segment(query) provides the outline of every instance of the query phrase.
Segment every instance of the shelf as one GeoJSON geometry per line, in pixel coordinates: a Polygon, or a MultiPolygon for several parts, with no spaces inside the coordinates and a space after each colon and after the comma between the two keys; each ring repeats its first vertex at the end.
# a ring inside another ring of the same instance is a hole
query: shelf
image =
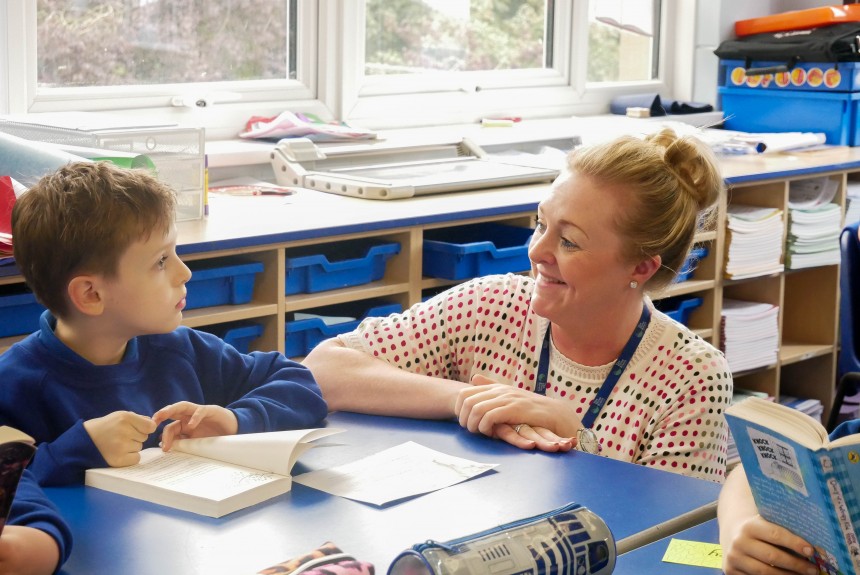
{"type": "Polygon", "coordinates": [[[715,280],[689,280],[687,281],[670,285],[664,291],[660,292],[659,296],[655,295],[655,299],[659,299],[714,289],[716,284],[715,280]]]}
{"type": "Polygon", "coordinates": [[[835,352],[835,345],[807,344],[783,343],[780,348],[779,353],[780,365],[787,365],[830,354],[835,352]]]}
{"type": "Polygon", "coordinates": [[[219,323],[270,316],[278,312],[277,304],[251,303],[250,304],[215,306],[184,311],[182,325],[192,328],[196,328],[219,323]]]}
{"type": "Polygon", "coordinates": [[[395,295],[405,294],[409,293],[409,283],[400,283],[388,284],[380,281],[369,283],[364,285],[310,294],[296,294],[285,297],[285,308],[287,312],[319,307],[363,299],[370,299],[395,295]]]}

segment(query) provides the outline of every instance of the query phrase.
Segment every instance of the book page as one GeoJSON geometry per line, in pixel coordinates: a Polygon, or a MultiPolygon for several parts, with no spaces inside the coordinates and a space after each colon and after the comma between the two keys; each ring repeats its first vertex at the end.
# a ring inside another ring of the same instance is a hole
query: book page
{"type": "MultiPolygon", "coordinates": [[[[150,448],[141,451],[141,460],[139,464],[127,467],[92,469],[87,471],[87,484],[100,488],[98,477],[100,475],[147,485],[216,501],[222,500],[252,489],[257,486],[282,480],[283,476],[254,469],[212,460],[184,453],[164,452],[159,448],[150,448]]],[[[130,486],[119,492],[133,496],[137,495],[134,487],[130,486]]]]}
{"type": "Polygon", "coordinates": [[[434,491],[464,481],[493,469],[498,464],[484,464],[445,454],[412,442],[408,442],[351,463],[328,469],[305,473],[294,477],[295,482],[339,496],[380,505],[411,496],[434,491]]]}
{"type": "Polygon", "coordinates": [[[285,476],[289,476],[292,468],[299,456],[308,450],[313,446],[308,442],[345,431],[339,428],[320,428],[244,434],[193,439],[182,439],[175,441],[172,450],[191,454],[285,476]]]}

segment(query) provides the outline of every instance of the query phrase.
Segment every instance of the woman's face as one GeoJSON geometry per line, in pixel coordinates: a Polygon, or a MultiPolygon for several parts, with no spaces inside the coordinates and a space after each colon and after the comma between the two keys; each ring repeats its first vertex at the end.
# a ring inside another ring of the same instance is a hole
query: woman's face
{"type": "Polygon", "coordinates": [[[621,209],[627,209],[623,202],[627,196],[624,189],[599,184],[590,178],[574,173],[564,173],[554,182],[550,196],[539,205],[537,226],[529,247],[529,254],[536,283],[532,304],[538,314],[556,323],[564,324],[566,318],[576,317],[581,319],[593,314],[610,313],[626,298],[636,295],[630,285],[637,264],[622,261],[623,239],[617,229],[621,209]]]}

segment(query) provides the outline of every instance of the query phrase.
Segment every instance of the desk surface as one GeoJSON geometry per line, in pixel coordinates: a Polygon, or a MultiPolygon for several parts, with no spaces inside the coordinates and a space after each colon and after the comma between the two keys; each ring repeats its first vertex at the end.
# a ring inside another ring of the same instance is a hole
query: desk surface
{"type": "Polygon", "coordinates": [[[662,575],[721,575],[723,570],[698,566],[671,563],[662,560],[672,538],[707,543],[719,543],[718,521],[714,519],[694,527],[689,528],[675,535],[660,540],[625,554],[618,557],[613,575],[640,575],[650,573],[658,573],[662,575]]]}
{"type": "Polygon", "coordinates": [[[500,441],[469,433],[454,422],[423,421],[344,413],[330,414],[327,424],[345,428],[346,432],[325,440],[345,446],[317,447],[302,456],[293,474],[342,464],[410,440],[452,455],[499,464],[493,472],[454,486],[382,508],[334,496],[297,484],[285,495],[216,520],[89,488],[51,488],[47,490],[70,523],[76,538],[73,553],[62,572],[68,575],[98,573],[250,574],[331,541],[357,558],[372,562],[381,575],[398,552],[425,539],[446,540],[553,509],[571,501],[587,506],[608,524],[616,541],[717,499],[718,484],[582,453],[553,454],[521,451],[500,441]]]}

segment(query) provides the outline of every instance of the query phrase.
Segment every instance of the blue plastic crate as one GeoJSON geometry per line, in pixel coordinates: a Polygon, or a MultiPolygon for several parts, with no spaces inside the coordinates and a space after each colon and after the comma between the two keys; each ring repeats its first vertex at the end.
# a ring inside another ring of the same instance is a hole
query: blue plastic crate
{"type": "Polygon", "coordinates": [[[248,353],[250,349],[250,344],[262,335],[264,330],[263,326],[259,323],[247,321],[237,321],[209,326],[200,329],[218,336],[226,342],[231,345],[241,353],[248,353]]]}
{"type": "MultiPolygon", "coordinates": [[[[719,85],[734,88],[765,90],[787,90],[833,92],[845,92],[860,91],[860,62],[819,63],[811,62],[799,62],[789,72],[747,76],[745,62],[741,60],[720,60],[719,85]]],[[[770,61],[751,61],[750,68],[759,68],[784,66],[786,62],[770,61]]]]}
{"type": "Polygon", "coordinates": [[[192,271],[192,278],[187,284],[186,309],[191,309],[221,305],[232,305],[248,303],[252,298],[256,274],[262,272],[264,268],[261,262],[236,263],[228,262],[223,262],[219,265],[217,261],[203,261],[201,262],[189,262],[188,266],[192,271]]]}
{"type": "Polygon", "coordinates": [[[384,276],[387,260],[400,252],[400,244],[396,242],[385,243],[357,241],[349,241],[288,250],[286,258],[286,295],[301,293],[312,293],[337,289],[364,284],[379,280],[384,276]]]}
{"type": "Polygon", "coordinates": [[[690,252],[675,280],[676,283],[687,281],[692,277],[698,265],[698,263],[708,255],[708,248],[705,246],[695,246],[690,252]]]}
{"type": "Polygon", "coordinates": [[[296,320],[286,322],[285,356],[294,357],[307,355],[316,345],[329,338],[354,330],[363,319],[370,317],[382,317],[402,312],[402,305],[394,303],[384,303],[369,308],[365,307],[366,311],[359,314],[351,313],[357,309],[358,302],[352,302],[348,304],[343,304],[312,311],[318,315],[341,316],[355,317],[358,319],[327,325],[321,318],[312,318],[296,320]]]}
{"type": "Polygon", "coordinates": [[[749,132],[820,132],[825,134],[827,145],[860,145],[857,105],[860,100],[860,92],[840,92],[828,93],[809,91],[752,90],[740,88],[720,87],[718,91],[722,101],[723,114],[728,118],[724,123],[725,129],[749,132]]]}
{"type": "Polygon", "coordinates": [[[492,223],[458,227],[429,230],[424,233],[423,262],[423,276],[428,277],[456,280],[503,273],[528,271],[531,266],[528,256],[528,246],[533,229],[492,223]]]}
{"type": "Polygon", "coordinates": [[[0,286],[0,337],[29,334],[39,329],[39,318],[46,308],[37,302],[35,297],[27,288],[20,286],[0,286]]]}
{"type": "Polygon", "coordinates": [[[655,302],[655,306],[669,317],[674,320],[682,324],[687,325],[690,313],[694,310],[700,307],[703,303],[703,298],[699,297],[682,297],[678,297],[668,298],[655,302]]]}

